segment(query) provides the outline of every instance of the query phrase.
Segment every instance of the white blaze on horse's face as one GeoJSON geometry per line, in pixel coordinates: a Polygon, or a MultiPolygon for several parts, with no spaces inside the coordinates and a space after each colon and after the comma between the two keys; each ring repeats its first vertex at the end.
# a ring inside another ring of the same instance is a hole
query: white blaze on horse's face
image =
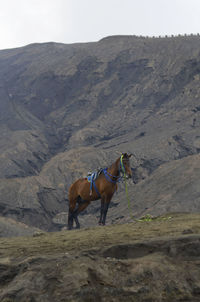
{"type": "Polygon", "coordinates": [[[132,154],[128,155],[127,153],[123,154],[122,155],[122,163],[124,167],[125,172],[128,177],[128,178],[132,178],[132,170],[131,170],[129,158],[133,155],[132,154]]]}

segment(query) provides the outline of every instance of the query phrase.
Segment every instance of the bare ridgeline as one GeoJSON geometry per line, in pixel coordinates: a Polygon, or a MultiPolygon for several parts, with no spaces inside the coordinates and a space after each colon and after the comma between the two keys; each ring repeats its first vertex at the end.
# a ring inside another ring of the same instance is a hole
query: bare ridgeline
{"type": "MultiPolygon", "coordinates": [[[[53,43],[33,44],[20,48],[0,51],[0,208],[1,212],[0,227],[0,236],[8,236],[34,233],[36,228],[46,231],[60,230],[67,225],[68,199],[67,193],[71,184],[78,179],[87,175],[88,171],[95,171],[99,168],[109,167],[117,157],[119,153],[126,152],[133,154],[130,162],[134,182],[128,181],[128,190],[131,203],[131,210],[128,206],[123,183],[119,184],[117,192],[113,197],[107,217],[107,224],[131,222],[131,216],[140,217],[149,214],[155,216],[169,212],[200,212],[199,193],[200,165],[199,156],[200,146],[199,123],[200,108],[199,99],[200,61],[199,57],[200,41],[199,35],[186,36],[149,38],[132,36],[119,36],[107,37],[96,43],[85,43],[69,45],[53,43]]],[[[100,216],[100,201],[93,202],[80,216],[81,227],[96,226],[100,216]]]]}

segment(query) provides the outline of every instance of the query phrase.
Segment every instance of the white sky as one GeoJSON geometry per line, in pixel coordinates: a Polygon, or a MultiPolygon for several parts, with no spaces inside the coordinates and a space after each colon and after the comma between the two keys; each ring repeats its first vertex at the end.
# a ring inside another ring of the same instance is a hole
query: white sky
{"type": "Polygon", "coordinates": [[[122,34],[127,35],[136,35],[155,36],[162,35],[200,33],[200,0],[0,0],[0,49],[19,47],[32,43],[39,42],[47,42],[51,41],[64,43],[85,42],[97,41],[105,36],[122,34]]]}

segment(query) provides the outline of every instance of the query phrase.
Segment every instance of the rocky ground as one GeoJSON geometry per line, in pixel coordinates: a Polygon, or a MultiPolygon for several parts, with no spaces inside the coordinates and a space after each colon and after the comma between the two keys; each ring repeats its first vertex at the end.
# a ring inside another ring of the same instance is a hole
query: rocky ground
{"type": "Polygon", "coordinates": [[[113,301],[146,301],[150,302],[200,301],[200,214],[171,214],[152,219],[149,215],[139,221],[135,220],[127,224],[118,224],[111,226],[69,231],[65,231],[54,233],[37,233],[32,237],[0,238],[0,302],[53,302],[57,301],[82,302],[97,301],[102,302],[113,301]]]}

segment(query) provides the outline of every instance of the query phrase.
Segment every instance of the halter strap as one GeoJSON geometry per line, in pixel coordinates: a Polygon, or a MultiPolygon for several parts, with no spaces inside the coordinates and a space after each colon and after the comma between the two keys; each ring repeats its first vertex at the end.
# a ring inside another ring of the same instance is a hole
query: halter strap
{"type": "MultiPolygon", "coordinates": [[[[103,168],[103,172],[104,174],[106,179],[110,182],[115,184],[121,180],[121,177],[119,176],[115,176],[110,174],[107,170],[109,168],[105,168],[104,170],[103,168]],[[113,178],[115,179],[112,179],[113,178]]],[[[124,174],[125,176],[125,170],[123,162],[123,159],[124,155],[122,154],[120,158],[120,164],[119,171],[120,173],[120,169],[121,167],[122,171],[124,174]]]]}
{"type": "MultiPolygon", "coordinates": [[[[111,174],[107,171],[107,174],[112,177],[118,179],[119,177],[120,176],[115,176],[111,174]]],[[[107,169],[106,168],[106,170],[107,170],[107,169]]]]}
{"type": "Polygon", "coordinates": [[[103,171],[104,174],[106,179],[110,182],[114,184],[115,184],[120,181],[120,177],[111,175],[110,172],[109,174],[106,167],[103,171]],[[114,180],[110,177],[118,178],[115,180],[114,180]]]}

